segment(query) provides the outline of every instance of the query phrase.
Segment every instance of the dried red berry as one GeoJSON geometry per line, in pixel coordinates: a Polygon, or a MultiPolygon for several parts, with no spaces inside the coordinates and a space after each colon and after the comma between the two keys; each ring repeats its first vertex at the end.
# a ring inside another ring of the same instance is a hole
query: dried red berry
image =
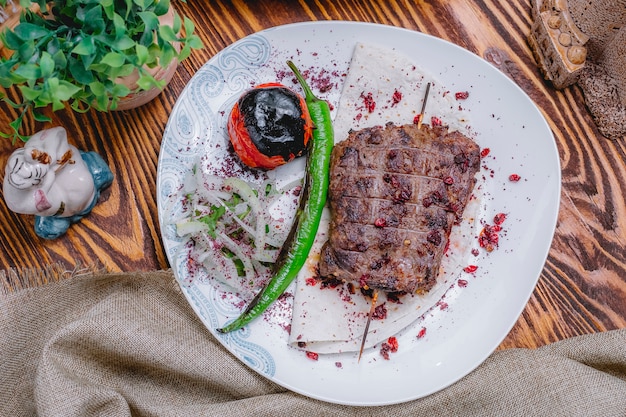
{"type": "Polygon", "coordinates": [[[381,305],[376,306],[372,315],[372,319],[377,320],[382,320],[386,318],[387,316],[387,309],[385,303],[379,304],[381,305]]]}
{"type": "Polygon", "coordinates": [[[463,270],[464,272],[469,273],[473,273],[479,268],[475,265],[467,265],[463,270]]]}
{"type": "Polygon", "coordinates": [[[317,361],[319,357],[319,355],[317,353],[309,351],[306,351],[306,356],[310,359],[317,361]]]}
{"type": "Polygon", "coordinates": [[[442,236],[438,230],[433,230],[428,233],[427,237],[427,241],[432,244],[436,246],[440,245],[442,240],[442,236]]]}
{"type": "Polygon", "coordinates": [[[369,278],[370,277],[366,274],[363,274],[359,279],[359,286],[362,288],[368,288],[367,281],[369,278]]]}
{"type": "Polygon", "coordinates": [[[395,90],[392,96],[392,106],[396,105],[397,104],[401,101],[402,97],[402,93],[397,90],[395,90]]]}
{"type": "Polygon", "coordinates": [[[381,228],[385,227],[387,224],[386,220],[383,218],[377,218],[374,223],[375,226],[381,228]]]}
{"type": "Polygon", "coordinates": [[[390,357],[389,353],[391,348],[389,344],[387,342],[383,342],[381,346],[380,353],[383,358],[383,359],[388,360],[390,359],[390,357]]]}
{"type": "Polygon", "coordinates": [[[506,218],[506,214],[504,213],[499,213],[494,216],[494,222],[496,225],[500,225],[504,222],[506,218]]]}
{"type": "Polygon", "coordinates": [[[376,104],[376,103],[373,98],[373,96],[371,92],[370,92],[366,94],[362,93],[361,96],[362,100],[363,98],[363,104],[369,113],[371,113],[375,110],[376,104]]]}
{"type": "Polygon", "coordinates": [[[424,327],[422,327],[418,333],[417,336],[418,340],[419,339],[423,338],[426,334],[426,328],[424,327]]]}
{"type": "Polygon", "coordinates": [[[478,236],[478,240],[479,246],[490,252],[494,250],[498,246],[499,238],[498,232],[502,229],[499,225],[492,226],[490,225],[485,225],[478,236]]]}
{"type": "Polygon", "coordinates": [[[387,342],[390,346],[391,350],[391,352],[397,352],[398,348],[399,348],[399,344],[396,337],[393,336],[388,338],[387,342]]]}

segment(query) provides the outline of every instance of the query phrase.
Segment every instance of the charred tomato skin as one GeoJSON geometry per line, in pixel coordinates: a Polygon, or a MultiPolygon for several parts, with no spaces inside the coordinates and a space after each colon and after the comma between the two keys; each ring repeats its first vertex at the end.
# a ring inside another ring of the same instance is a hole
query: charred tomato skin
{"type": "Polygon", "coordinates": [[[279,83],[263,83],[245,92],[236,103],[230,113],[227,126],[229,137],[235,151],[243,163],[249,167],[270,170],[286,163],[301,155],[305,152],[312,134],[313,126],[304,98],[289,88],[279,83]]]}

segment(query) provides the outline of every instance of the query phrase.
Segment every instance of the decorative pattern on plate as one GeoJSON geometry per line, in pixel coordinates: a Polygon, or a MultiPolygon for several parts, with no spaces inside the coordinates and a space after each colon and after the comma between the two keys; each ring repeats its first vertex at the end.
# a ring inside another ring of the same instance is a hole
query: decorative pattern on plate
{"type": "MultiPolygon", "coordinates": [[[[276,369],[275,362],[269,351],[258,344],[249,341],[251,327],[244,330],[218,336],[223,344],[230,348],[232,352],[246,362],[251,368],[268,377],[273,377],[276,369]]],[[[208,323],[215,328],[219,327],[218,314],[224,314],[227,309],[229,314],[237,314],[237,311],[233,311],[232,305],[208,302],[210,300],[221,300],[221,292],[212,286],[206,295],[201,291],[198,286],[191,286],[184,290],[195,305],[200,316],[208,323]],[[207,306],[214,306],[214,309],[207,306]]]]}
{"type": "Polygon", "coordinates": [[[273,357],[270,352],[258,344],[247,341],[250,336],[250,328],[239,331],[221,335],[218,336],[221,342],[230,348],[232,352],[254,370],[268,377],[274,377],[276,370],[276,365],[273,357]]]}
{"type": "MultiPolygon", "coordinates": [[[[218,316],[238,314],[232,303],[223,302],[218,287],[211,285],[212,281],[203,271],[189,271],[184,241],[178,237],[174,226],[167,222],[182,216],[182,197],[180,193],[186,175],[194,166],[202,163],[197,151],[201,148],[205,153],[223,153],[227,139],[223,128],[226,111],[240,95],[251,86],[255,70],[267,62],[270,56],[271,46],[265,37],[256,35],[244,39],[223,51],[217,58],[206,63],[194,76],[185,88],[185,92],[176,104],[164,135],[159,163],[159,174],[158,189],[159,201],[166,202],[159,205],[159,214],[162,219],[162,235],[168,246],[169,259],[184,292],[196,312],[209,327],[219,328],[218,316]],[[214,103],[224,103],[216,107],[214,103]]],[[[242,358],[251,368],[271,378],[275,373],[275,361],[267,349],[248,340],[252,329],[221,337],[221,341],[237,356],[242,358]]]]}

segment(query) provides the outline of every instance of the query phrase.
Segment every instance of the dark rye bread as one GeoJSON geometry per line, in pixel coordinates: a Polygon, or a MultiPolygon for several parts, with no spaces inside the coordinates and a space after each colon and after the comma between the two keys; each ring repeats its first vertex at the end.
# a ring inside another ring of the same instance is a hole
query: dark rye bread
{"type": "Polygon", "coordinates": [[[476,181],[474,177],[480,166],[480,149],[476,143],[459,132],[448,132],[447,128],[411,125],[398,126],[390,124],[384,127],[375,127],[351,132],[346,140],[335,145],[332,156],[329,200],[331,215],[329,238],[323,247],[319,267],[321,277],[335,278],[387,292],[427,292],[435,283],[452,226],[459,220],[470,197],[476,181]]]}

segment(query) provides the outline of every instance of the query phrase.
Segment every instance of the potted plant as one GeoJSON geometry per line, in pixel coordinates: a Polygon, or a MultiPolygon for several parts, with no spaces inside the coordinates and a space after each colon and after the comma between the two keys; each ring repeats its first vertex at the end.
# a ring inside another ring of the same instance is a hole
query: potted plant
{"type": "MultiPolygon", "coordinates": [[[[148,100],[155,97],[169,80],[179,62],[187,58],[192,50],[203,47],[199,37],[194,34],[195,26],[188,17],[181,18],[173,9],[169,0],[18,0],[22,11],[18,24],[12,28],[5,28],[0,35],[3,50],[0,59],[0,85],[7,90],[17,86],[21,100],[14,100],[2,93],[2,100],[17,109],[18,116],[10,124],[11,132],[0,135],[26,141],[29,137],[20,132],[24,118],[30,114],[36,121],[43,122],[52,120],[41,110],[48,108],[57,111],[68,106],[76,112],[87,112],[91,107],[99,111],[119,110],[124,100],[143,93],[148,100]],[[146,93],[155,89],[156,93],[146,93]]],[[[16,0],[0,0],[0,5],[4,7],[16,0]]]]}

